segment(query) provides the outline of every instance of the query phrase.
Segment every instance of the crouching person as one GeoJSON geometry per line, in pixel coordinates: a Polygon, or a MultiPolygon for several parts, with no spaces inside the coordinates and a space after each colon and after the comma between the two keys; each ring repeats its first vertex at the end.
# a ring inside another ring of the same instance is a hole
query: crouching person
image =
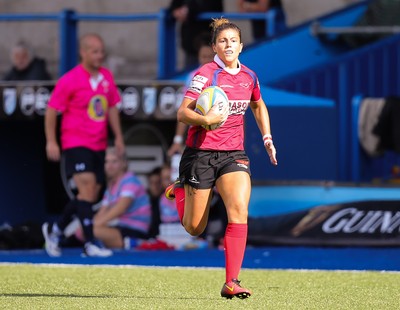
{"type": "Polygon", "coordinates": [[[98,239],[108,248],[120,249],[123,248],[133,248],[140,244],[143,239],[147,239],[151,221],[151,208],[150,199],[147,193],[146,189],[137,176],[128,171],[128,164],[126,158],[119,156],[116,148],[108,148],[106,151],[105,164],[105,172],[107,180],[107,187],[102,200],[101,205],[94,218],[94,235],[98,239]]]}

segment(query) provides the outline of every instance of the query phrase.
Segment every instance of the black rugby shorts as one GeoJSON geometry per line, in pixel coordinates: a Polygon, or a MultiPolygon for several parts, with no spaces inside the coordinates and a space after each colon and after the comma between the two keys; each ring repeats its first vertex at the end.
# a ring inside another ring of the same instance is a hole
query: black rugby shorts
{"type": "Polygon", "coordinates": [[[199,189],[205,189],[212,188],[219,177],[230,172],[243,171],[251,175],[249,158],[244,151],[207,151],[186,147],[181,159],[179,171],[179,179],[182,184],[188,184],[194,188],[199,189]]]}

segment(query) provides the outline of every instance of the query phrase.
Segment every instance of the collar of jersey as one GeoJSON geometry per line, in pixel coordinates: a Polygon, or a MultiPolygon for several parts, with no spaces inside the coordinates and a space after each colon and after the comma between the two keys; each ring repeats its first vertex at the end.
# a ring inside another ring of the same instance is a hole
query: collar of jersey
{"type": "Polygon", "coordinates": [[[214,58],[214,60],[218,65],[219,66],[229,73],[234,75],[239,73],[241,69],[241,64],[239,60],[238,61],[238,68],[232,69],[226,67],[224,63],[218,56],[219,55],[215,55],[214,58]]]}

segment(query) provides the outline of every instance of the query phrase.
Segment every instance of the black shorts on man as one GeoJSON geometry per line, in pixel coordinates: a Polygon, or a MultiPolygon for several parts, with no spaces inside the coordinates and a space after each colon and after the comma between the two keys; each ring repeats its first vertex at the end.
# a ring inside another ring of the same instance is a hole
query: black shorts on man
{"type": "Polygon", "coordinates": [[[103,184],[105,181],[105,174],[104,170],[105,158],[105,151],[94,151],[84,147],[78,147],[65,150],[63,154],[65,161],[65,171],[68,178],[71,178],[74,174],[78,173],[87,172],[92,172],[96,175],[96,179],[98,184],[103,184]]]}

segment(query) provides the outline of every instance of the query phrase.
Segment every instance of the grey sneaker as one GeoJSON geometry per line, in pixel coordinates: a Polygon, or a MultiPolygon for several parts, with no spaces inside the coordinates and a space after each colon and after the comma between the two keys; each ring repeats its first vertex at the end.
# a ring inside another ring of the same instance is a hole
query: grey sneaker
{"type": "Polygon", "coordinates": [[[109,249],[102,247],[99,246],[91,242],[87,242],[84,246],[84,253],[86,256],[95,257],[108,257],[113,255],[113,252],[109,249]]]}
{"type": "Polygon", "coordinates": [[[52,257],[57,257],[61,256],[61,250],[59,246],[59,238],[56,234],[49,232],[49,225],[46,221],[42,226],[42,231],[45,241],[45,249],[48,255],[52,257]]]}

